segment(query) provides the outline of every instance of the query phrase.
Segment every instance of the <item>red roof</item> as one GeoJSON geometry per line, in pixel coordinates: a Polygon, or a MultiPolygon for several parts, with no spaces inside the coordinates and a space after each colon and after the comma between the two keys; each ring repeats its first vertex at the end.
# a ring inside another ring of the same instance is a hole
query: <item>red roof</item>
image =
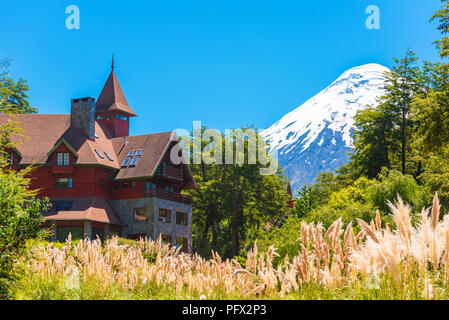
{"type": "Polygon", "coordinates": [[[124,225],[123,221],[120,218],[114,211],[105,198],[94,197],[62,198],[52,197],[52,201],[70,201],[74,203],[70,211],[58,211],[43,213],[44,217],[48,220],[85,220],[116,225],[124,225]]]}
{"type": "Polygon", "coordinates": [[[157,167],[168,148],[172,140],[173,132],[163,132],[165,133],[160,133],[126,137],[126,145],[124,142],[124,138],[113,138],[112,142],[120,164],[122,164],[129,151],[143,150],[141,157],[135,166],[130,166],[120,169],[115,179],[124,179],[136,177],[151,177],[156,172],[157,167]]]}
{"type": "Polygon", "coordinates": [[[136,113],[130,108],[121,88],[116,76],[114,70],[112,70],[97,100],[96,105],[96,112],[101,113],[111,111],[119,111],[128,115],[129,116],[136,116],[136,113]]]}
{"type": "Polygon", "coordinates": [[[12,116],[3,114],[0,114],[0,124],[4,124],[10,121],[18,122],[19,127],[23,129],[22,134],[26,137],[15,136],[11,137],[13,141],[23,141],[17,145],[17,150],[22,154],[21,164],[46,164],[49,160],[48,152],[52,150],[63,139],[68,143],[77,154],[78,158],[75,164],[83,164],[102,165],[117,169],[120,167],[111,142],[112,135],[105,125],[97,122],[95,124],[95,132],[96,136],[95,141],[89,140],[84,133],[75,127],[70,125],[70,115],[64,114],[57,115],[53,114],[20,114],[12,116]],[[102,159],[96,154],[95,148],[103,153],[107,152],[112,156],[113,162],[106,157],[102,159]]]}
{"type": "MultiPolygon", "coordinates": [[[[177,141],[176,133],[168,132],[126,137],[126,144],[124,144],[124,137],[113,138],[111,133],[104,124],[95,121],[95,141],[89,140],[84,133],[70,124],[70,115],[38,114],[30,114],[10,115],[0,114],[0,125],[12,121],[18,122],[23,131],[24,138],[19,136],[12,136],[13,141],[22,141],[16,148],[21,155],[20,164],[48,164],[50,160],[49,152],[63,140],[71,147],[78,157],[74,165],[100,165],[109,167],[118,171],[115,179],[128,179],[149,177],[153,176],[161,160],[170,147],[170,143],[177,141]],[[133,150],[143,150],[143,154],[135,166],[120,167],[128,152],[133,150]],[[103,159],[94,151],[97,150],[103,155],[103,159]],[[106,152],[111,156],[112,161],[106,156],[106,152]]],[[[185,168],[187,187],[194,187],[193,178],[186,164],[185,168]]]]}

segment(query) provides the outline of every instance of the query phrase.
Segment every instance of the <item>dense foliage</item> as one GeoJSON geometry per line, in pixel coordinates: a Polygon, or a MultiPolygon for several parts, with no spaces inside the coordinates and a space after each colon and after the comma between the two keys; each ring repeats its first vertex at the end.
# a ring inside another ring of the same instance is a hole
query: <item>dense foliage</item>
{"type": "Polygon", "coordinates": [[[13,291],[16,299],[288,299],[449,299],[449,220],[447,215],[439,219],[439,204],[436,196],[431,210],[422,214],[418,222],[412,225],[409,207],[398,198],[397,205],[391,205],[391,210],[396,227],[390,227],[382,222],[379,213],[368,224],[362,220],[357,221],[357,230],[351,223],[346,225],[339,219],[326,228],[319,224],[303,222],[294,227],[296,219],[289,220],[284,232],[277,231],[278,237],[272,240],[279,250],[271,246],[266,250],[255,244],[245,255],[245,266],[235,260],[223,259],[216,253],[209,259],[183,253],[178,248],[149,239],[137,241],[126,241],[126,246],[120,245],[124,241],[114,238],[103,244],[87,239],[73,243],[70,238],[62,245],[34,242],[30,246],[30,256],[19,260],[27,271],[26,276],[16,283],[13,291]],[[278,252],[282,255],[289,258],[279,259],[278,252]]]}
{"type": "MultiPolygon", "coordinates": [[[[228,165],[225,160],[225,151],[220,155],[220,159],[211,163],[191,164],[190,167],[197,184],[198,188],[189,192],[193,199],[193,231],[194,251],[206,256],[210,255],[211,250],[215,250],[225,257],[233,257],[239,254],[242,249],[247,250],[249,241],[266,227],[272,225],[287,212],[286,204],[289,199],[286,178],[281,173],[269,175],[260,175],[260,169],[265,165],[248,163],[248,139],[244,139],[245,135],[254,133],[253,129],[246,128],[239,130],[234,130],[229,136],[221,135],[223,151],[225,147],[231,145],[233,158],[228,165]],[[238,137],[242,138],[244,148],[238,151],[236,142],[238,137]],[[239,157],[246,160],[240,164],[235,160],[239,157]]],[[[202,140],[202,150],[210,150],[211,155],[214,156],[214,140],[202,140]]],[[[207,128],[202,128],[203,137],[207,128]]],[[[193,149],[190,157],[195,158],[193,149]]]]}
{"type": "MultiPolygon", "coordinates": [[[[17,268],[13,267],[15,259],[22,254],[27,239],[45,236],[45,231],[39,228],[43,221],[42,211],[47,209],[48,203],[46,199],[39,199],[35,197],[35,192],[28,189],[29,181],[28,177],[31,167],[18,172],[4,168],[7,161],[4,152],[15,148],[15,144],[11,143],[10,135],[21,134],[16,122],[11,122],[0,127],[0,298],[8,298],[11,284],[18,274],[17,268]]],[[[16,113],[19,109],[23,112],[35,110],[29,108],[25,93],[27,89],[21,80],[17,83],[8,77],[6,72],[0,76],[0,109],[2,113],[16,113]]],[[[6,66],[4,60],[0,65],[6,66]]]]}

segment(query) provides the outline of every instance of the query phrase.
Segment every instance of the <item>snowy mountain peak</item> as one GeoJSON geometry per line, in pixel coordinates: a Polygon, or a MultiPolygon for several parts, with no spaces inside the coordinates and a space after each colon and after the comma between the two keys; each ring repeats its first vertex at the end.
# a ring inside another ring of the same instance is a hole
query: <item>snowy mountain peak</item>
{"type": "Polygon", "coordinates": [[[348,160],[347,152],[351,149],[352,143],[351,134],[354,124],[353,118],[357,111],[375,103],[377,98],[383,94],[384,74],[389,69],[381,65],[372,63],[353,68],[346,71],[325,89],[299,107],[287,114],[267,129],[261,132],[264,137],[270,144],[270,149],[278,152],[280,162],[292,182],[292,186],[295,190],[305,183],[312,183],[320,171],[332,171],[348,160]],[[323,150],[328,150],[320,156],[323,150]],[[302,172],[298,172],[300,167],[302,172]]]}

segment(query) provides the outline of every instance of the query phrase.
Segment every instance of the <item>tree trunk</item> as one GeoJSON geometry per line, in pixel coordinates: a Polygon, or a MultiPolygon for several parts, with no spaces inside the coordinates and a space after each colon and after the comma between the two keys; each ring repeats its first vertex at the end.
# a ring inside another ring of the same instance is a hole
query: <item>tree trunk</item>
{"type": "Polygon", "coordinates": [[[402,174],[405,174],[406,172],[406,112],[404,107],[402,114],[402,126],[401,131],[402,137],[401,142],[402,146],[401,154],[402,170],[402,174]]]}
{"type": "Polygon", "coordinates": [[[217,240],[216,220],[217,218],[217,206],[215,205],[214,204],[211,208],[211,222],[210,220],[212,235],[212,240],[211,245],[214,250],[216,250],[217,240]]]}
{"type": "Polygon", "coordinates": [[[239,229],[241,225],[243,216],[242,211],[242,209],[240,197],[238,194],[235,194],[234,201],[234,214],[232,236],[232,256],[236,256],[239,254],[240,248],[240,238],[239,229]]]}

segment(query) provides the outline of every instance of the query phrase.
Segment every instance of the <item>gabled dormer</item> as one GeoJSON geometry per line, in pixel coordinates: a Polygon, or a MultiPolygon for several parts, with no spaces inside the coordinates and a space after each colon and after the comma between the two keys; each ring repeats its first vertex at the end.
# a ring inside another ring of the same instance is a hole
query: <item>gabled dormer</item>
{"type": "Polygon", "coordinates": [[[21,155],[19,151],[15,148],[7,148],[3,153],[4,160],[6,160],[6,167],[11,169],[18,170],[19,165],[21,157],[21,155]]]}
{"type": "Polygon", "coordinates": [[[77,152],[73,148],[65,139],[60,139],[50,151],[48,152],[48,156],[51,162],[52,168],[52,174],[72,174],[74,171],[74,165],[78,156],[77,152]]]}
{"type": "Polygon", "coordinates": [[[112,68],[111,72],[97,100],[96,105],[95,120],[105,124],[115,137],[129,136],[129,118],[136,116],[136,113],[130,108],[121,88],[114,71],[114,59],[111,68],[112,68]]]}

